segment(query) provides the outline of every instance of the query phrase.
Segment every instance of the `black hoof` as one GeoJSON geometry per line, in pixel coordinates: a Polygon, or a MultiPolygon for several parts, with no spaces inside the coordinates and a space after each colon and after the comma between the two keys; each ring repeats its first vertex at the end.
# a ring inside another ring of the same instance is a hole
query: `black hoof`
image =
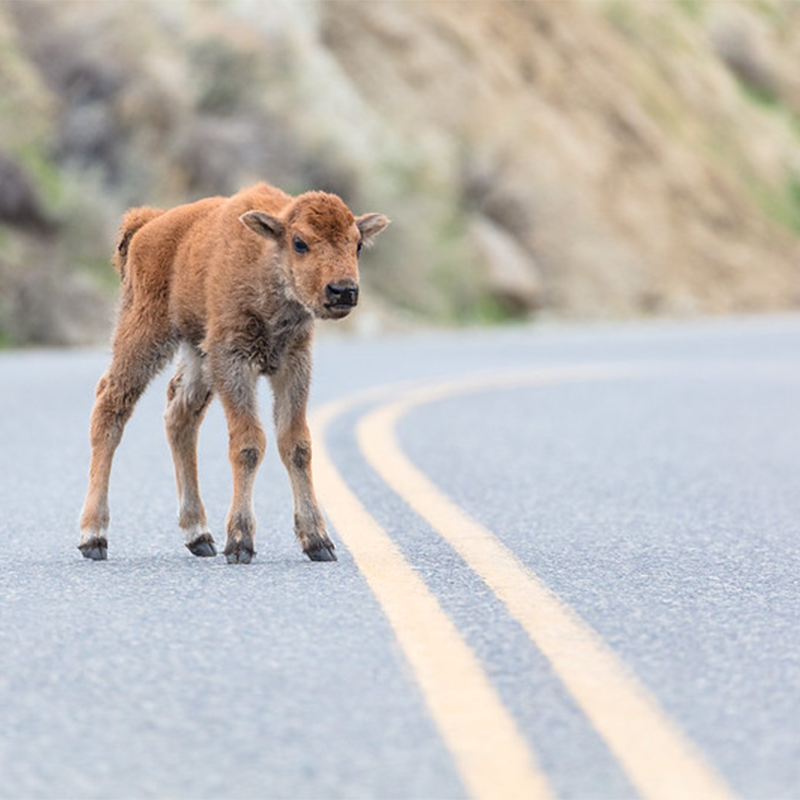
{"type": "Polygon", "coordinates": [[[250,564],[255,553],[247,550],[241,550],[237,552],[226,554],[227,564],[250,564]]]}
{"type": "Polygon", "coordinates": [[[328,545],[320,543],[320,544],[305,552],[308,557],[312,561],[324,562],[337,561],[337,557],[334,552],[332,544],[328,545]]]}
{"type": "Polygon", "coordinates": [[[79,549],[85,558],[97,561],[103,560],[107,560],[107,552],[108,546],[107,539],[103,537],[95,537],[79,545],[79,549]]]}
{"type": "Polygon", "coordinates": [[[196,556],[203,557],[213,557],[217,555],[217,552],[213,538],[210,534],[206,533],[186,545],[190,552],[196,556]]]}
{"type": "Polygon", "coordinates": [[[252,559],[255,555],[255,551],[249,548],[244,546],[239,542],[231,546],[226,546],[224,553],[229,564],[247,564],[251,563],[252,559]]]}

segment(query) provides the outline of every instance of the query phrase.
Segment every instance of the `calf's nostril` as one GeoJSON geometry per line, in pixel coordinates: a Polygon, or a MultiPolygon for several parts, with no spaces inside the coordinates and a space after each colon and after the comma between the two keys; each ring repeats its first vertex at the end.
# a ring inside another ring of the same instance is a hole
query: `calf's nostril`
{"type": "Polygon", "coordinates": [[[358,299],[358,286],[351,283],[329,284],[326,288],[326,294],[329,303],[334,306],[356,306],[358,299]]]}

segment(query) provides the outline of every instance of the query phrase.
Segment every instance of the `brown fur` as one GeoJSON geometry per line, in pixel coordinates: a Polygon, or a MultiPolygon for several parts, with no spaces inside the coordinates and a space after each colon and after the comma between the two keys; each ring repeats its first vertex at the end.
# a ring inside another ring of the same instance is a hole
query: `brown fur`
{"type": "Polygon", "coordinates": [[[313,560],[335,559],[314,494],[311,476],[311,442],[306,419],[314,318],[333,319],[345,317],[356,303],[358,274],[357,251],[389,223],[381,214],[369,214],[355,218],[338,196],[313,191],[294,198],[264,183],[229,197],[213,197],[166,211],[148,208],[130,209],[121,225],[114,262],[122,281],[120,312],[114,335],[111,365],[98,384],[90,429],[92,452],[88,491],[81,519],[81,550],[87,558],[104,559],[107,551],[108,483],[113,456],[133,407],[151,379],[181,347],[181,360],[169,385],[165,421],[175,464],[180,508],[179,524],[185,532],[187,548],[200,556],[216,553],[198,487],[196,450],[199,425],[214,394],[219,394],[229,424],[229,455],[233,472],[233,498],[227,521],[225,552],[231,562],[249,562],[254,552],[253,480],[265,450],[265,436],[257,416],[256,387],[260,375],[268,375],[274,392],[274,417],[279,451],[291,481],[295,505],[295,529],[303,549],[313,560]]]}
{"type": "Polygon", "coordinates": [[[115,268],[122,278],[124,276],[130,242],[135,233],[148,222],[163,213],[163,210],[146,207],[130,209],[125,215],[119,230],[117,246],[112,261],[115,268]]]}

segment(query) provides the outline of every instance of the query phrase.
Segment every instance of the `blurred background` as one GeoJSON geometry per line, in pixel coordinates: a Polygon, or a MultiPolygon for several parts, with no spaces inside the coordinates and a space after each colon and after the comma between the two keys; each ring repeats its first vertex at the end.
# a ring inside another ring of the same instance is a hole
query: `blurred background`
{"type": "Polygon", "coordinates": [[[619,0],[360,2],[232,0],[180,1],[0,0],[0,345],[73,344],[103,341],[112,322],[118,280],[108,261],[120,215],[131,204],[170,206],[265,179],[294,194],[315,187],[339,193],[356,213],[383,211],[394,223],[364,263],[365,303],[352,325],[471,324],[533,318],[590,319],[762,312],[797,309],[800,297],[800,3],[787,0],[642,2],[619,0]]]}

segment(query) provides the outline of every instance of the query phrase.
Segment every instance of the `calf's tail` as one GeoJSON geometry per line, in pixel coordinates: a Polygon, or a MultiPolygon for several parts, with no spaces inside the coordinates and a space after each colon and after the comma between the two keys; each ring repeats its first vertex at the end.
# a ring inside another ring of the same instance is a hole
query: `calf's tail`
{"type": "Polygon", "coordinates": [[[131,240],[135,233],[147,223],[164,213],[164,210],[147,207],[139,207],[128,210],[124,216],[118,232],[117,243],[113,258],[113,264],[120,277],[124,279],[128,256],[128,251],[131,240]]]}

